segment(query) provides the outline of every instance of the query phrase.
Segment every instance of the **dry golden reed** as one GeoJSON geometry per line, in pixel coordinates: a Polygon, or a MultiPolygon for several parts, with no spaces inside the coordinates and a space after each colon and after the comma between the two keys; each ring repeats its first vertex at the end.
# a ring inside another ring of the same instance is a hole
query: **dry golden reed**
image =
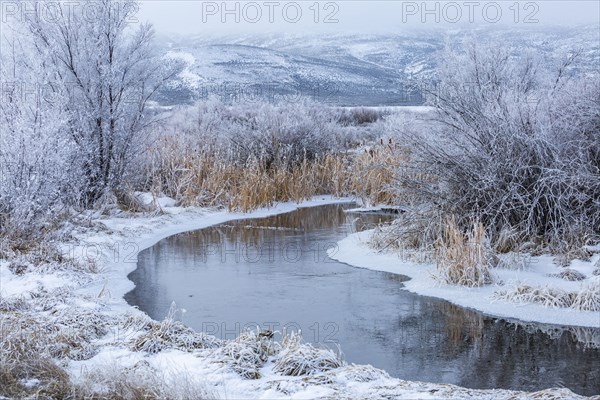
{"type": "Polygon", "coordinates": [[[261,207],[270,206],[277,202],[293,201],[299,202],[316,195],[353,196],[368,204],[392,204],[395,198],[392,186],[395,172],[401,161],[400,152],[392,145],[382,143],[367,151],[328,153],[309,159],[305,157],[302,161],[286,165],[253,158],[238,163],[225,161],[209,146],[194,149],[182,146],[175,139],[164,137],[151,149],[152,161],[146,172],[151,191],[161,192],[176,199],[182,206],[224,206],[231,210],[246,212],[261,207]]]}
{"type": "Polygon", "coordinates": [[[492,262],[493,257],[483,225],[478,221],[473,222],[470,231],[465,234],[458,227],[455,218],[451,217],[446,220],[443,229],[443,236],[437,252],[437,267],[443,280],[447,283],[462,285],[470,287],[475,286],[479,287],[492,282],[489,268],[492,262]]]}

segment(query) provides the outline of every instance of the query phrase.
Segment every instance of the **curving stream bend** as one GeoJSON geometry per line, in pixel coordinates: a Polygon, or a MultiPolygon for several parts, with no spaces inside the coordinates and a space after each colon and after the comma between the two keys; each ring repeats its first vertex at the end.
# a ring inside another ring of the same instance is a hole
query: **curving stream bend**
{"type": "Polygon", "coordinates": [[[168,237],[140,254],[137,269],[128,276],[137,285],[125,299],[158,320],[163,319],[173,301],[186,312],[182,315],[183,322],[192,327],[223,338],[233,339],[245,328],[302,330],[303,340],[336,349],[339,344],[347,362],[374,365],[401,379],[448,383],[474,388],[499,388],[534,391],[550,387],[565,386],[579,394],[592,395],[600,393],[600,349],[588,344],[600,341],[600,329],[563,327],[533,324],[517,325],[452,305],[445,301],[416,295],[402,289],[405,277],[387,273],[355,268],[330,259],[325,252],[339,240],[356,230],[368,229],[378,222],[392,218],[388,215],[344,213],[355,204],[311,207],[267,218],[241,220],[168,237]]]}

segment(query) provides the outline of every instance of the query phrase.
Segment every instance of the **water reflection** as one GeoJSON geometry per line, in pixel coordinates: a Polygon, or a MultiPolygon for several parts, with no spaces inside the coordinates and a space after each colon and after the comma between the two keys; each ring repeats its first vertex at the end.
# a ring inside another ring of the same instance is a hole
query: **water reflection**
{"type": "Polygon", "coordinates": [[[328,258],[325,251],[352,231],[367,228],[391,216],[343,213],[350,205],[333,205],[304,209],[268,218],[237,221],[206,229],[172,236],[141,253],[137,270],[130,275],[137,288],[125,297],[155,319],[163,319],[172,301],[188,311],[183,316],[185,324],[223,338],[233,338],[245,327],[301,329],[305,340],[325,346],[340,344],[348,362],[372,364],[402,379],[449,383],[475,388],[505,388],[535,390],[561,385],[586,395],[600,393],[599,350],[588,345],[598,341],[600,330],[539,325],[516,325],[510,322],[485,317],[480,314],[439,300],[412,294],[402,289],[404,276],[349,267],[328,258]]]}

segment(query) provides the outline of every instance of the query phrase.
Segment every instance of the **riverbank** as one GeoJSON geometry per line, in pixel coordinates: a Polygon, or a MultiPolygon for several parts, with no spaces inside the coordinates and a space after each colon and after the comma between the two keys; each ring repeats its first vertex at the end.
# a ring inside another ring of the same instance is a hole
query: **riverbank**
{"type": "MultiPolygon", "coordinates": [[[[145,314],[126,303],[123,297],[134,285],[126,276],[136,268],[137,254],[169,235],[243,218],[258,218],[292,211],[298,208],[345,202],[349,200],[320,196],[300,204],[286,203],[244,214],[205,209],[169,207],[166,201],[159,215],[124,214],[105,217],[91,215],[66,228],[69,232],[59,246],[62,252],[54,257],[44,253],[0,261],[0,305],[3,330],[2,344],[23,344],[27,357],[3,357],[4,367],[14,381],[5,380],[4,396],[9,397],[27,397],[8,394],[8,384],[32,397],[34,393],[57,397],[76,393],[80,395],[110,391],[120,394],[145,393],[176,398],[370,398],[579,398],[567,389],[549,389],[535,394],[503,390],[473,390],[451,385],[402,381],[370,366],[345,365],[332,353],[289,340],[285,343],[276,343],[266,336],[247,334],[235,340],[224,341],[189,330],[177,321],[177,309],[162,322],[151,321],[145,314]],[[14,368],[19,361],[31,359],[38,363],[42,359],[53,362],[56,369],[17,375],[14,368]]],[[[344,254],[354,239],[355,235],[341,242],[340,254],[344,254]]],[[[3,346],[4,351],[17,352],[17,347],[3,346]]]]}
{"type": "MultiPolygon", "coordinates": [[[[438,274],[435,263],[429,262],[419,263],[410,261],[397,252],[380,252],[369,246],[369,240],[374,231],[370,230],[352,234],[338,243],[338,248],[329,251],[329,257],[353,266],[403,275],[410,278],[404,285],[405,289],[421,295],[444,299],[454,304],[479,311],[489,316],[518,321],[581,327],[600,328],[600,314],[595,311],[583,311],[570,308],[554,308],[536,304],[499,299],[499,293],[517,287],[537,287],[560,290],[566,292],[577,292],[594,283],[600,277],[593,275],[595,265],[600,258],[600,253],[596,252],[588,261],[576,260],[571,262],[570,269],[582,275],[582,281],[567,281],[557,275],[562,269],[556,265],[550,255],[533,256],[523,255],[514,264],[521,263],[520,267],[510,268],[497,268],[492,271],[494,275],[493,284],[475,287],[446,284],[435,278],[438,274]]],[[[596,345],[600,347],[600,338],[596,337],[596,345]]]]}

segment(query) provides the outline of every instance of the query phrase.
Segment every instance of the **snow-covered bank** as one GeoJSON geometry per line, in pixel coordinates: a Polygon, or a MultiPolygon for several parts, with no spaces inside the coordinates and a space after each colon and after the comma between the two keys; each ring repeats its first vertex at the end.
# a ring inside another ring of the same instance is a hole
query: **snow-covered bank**
{"type": "Polygon", "coordinates": [[[136,266],[137,253],[166,237],[178,233],[238,219],[266,217],[303,207],[345,202],[349,200],[319,197],[301,204],[287,203],[245,214],[192,208],[163,207],[164,214],[152,216],[93,217],[86,226],[78,225],[73,227],[74,242],[64,245],[65,250],[79,259],[92,258],[97,264],[98,273],[85,273],[59,269],[49,273],[31,271],[18,275],[12,272],[6,263],[1,264],[0,289],[3,298],[11,301],[19,298],[34,302],[40,298],[46,299],[42,305],[35,304],[23,313],[55,330],[60,325],[73,347],[63,351],[67,356],[60,359],[74,383],[83,383],[93,377],[93,382],[109,382],[114,379],[139,379],[133,382],[146,382],[150,379],[171,380],[171,387],[191,386],[191,381],[199,381],[207,391],[202,396],[239,399],[244,398],[350,398],[354,399],[399,398],[494,398],[579,398],[567,389],[551,389],[535,393],[528,393],[505,390],[478,390],[461,388],[452,385],[405,381],[389,377],[387,373],[368,366],[346,365],[324,369],[315,369],[297,376],[284,375],[277,367],[284,357],[304,359],[315,352],[309,347],[285,348],[258,363],[256,372],[259,379],[246,379],[235,370],[262,351],[252,339],[220,342],[214,338],[192,333],[173,323],[158,324],[125,302],[122,296],[134,286],[126,277],[136,266]]]}
{"type": "MultiPolygon", "coordinates": [[[[472,288],[445,284],[436,279],[436,265],[429,263],[421,264],[403,260],[400,254],[392,252],[379,252],[369,247],[368,240],[373,231],[365,231],[353,234],[339,242],[337,249],[329,251],[330,258],[353,266],[404,275],[412,279],[404,283],[406,289],[417,294],[441,298],[460,306],[477,310],[494,317],[550,324],[600,328],[600,313],[591,311],[581,311],[568,308],[551,308],[536,304],[518,303],[495,299],[494,295],[497,291],[514,287],[516,285],[547,286],[568,291],[578,291],[584,283],[577,281],[568,281],[549,274],[560,270],[552,263],[552,257],[547,255],[529,258],[527,268],[507,269],[499,268],[492,270],[496,277],[495,284],[472,288]]],[[[574,261],[570,268],[587,276],[591,276],[596,261],[600,258],[600,254],[595,254],[590,261],[574,261]]]]}

